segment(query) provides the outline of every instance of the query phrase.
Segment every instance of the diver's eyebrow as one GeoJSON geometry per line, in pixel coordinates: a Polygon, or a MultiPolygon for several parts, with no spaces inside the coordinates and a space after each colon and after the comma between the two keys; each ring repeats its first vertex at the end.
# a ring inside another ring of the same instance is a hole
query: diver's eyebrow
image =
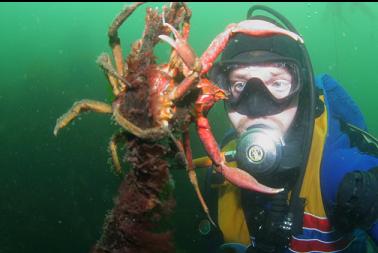
{"type": "Polygon", "coordinates": [[[274,76],[276,76],[282,74],[282,72],[276,69],[274,69],[270,71],[270,74],[274,76]]]}
{"type": "Polygon", "coordinates": [[[244,80],[248,78],[248,73],[236,73],[232,74],[232,77],[230,77],[230,80],[234,80],[232,81],[237,80],[244,79],[244,80]]]}
{"type": "Polygon", "coordinates": [[[245,83],[249,80],[245,78],[237,78],[235,79],[230,79],[229,82],[231,86],[234,86],[238,83],[245,83]]]}
{"type": "Polygon", "coordinates": [[[275,70],[270,71],[271,76],[274,77],[281,76],[285,76],[286,78],[286,76],[291,74],[287,73],[284,71],[277,69],[273,69],[275,70]]]}
{"type": "Polygon", "coordinates": [[[230,82],[234,82],[243,81],[241,82],[245,81],[246,83],[247,79],[248,78],[232,78],[231,77],[230,82]]]}
{"type": "Polygon", "coordinates": [[[275,76],[277,75],[284,74],[285,74],[285,71],[281,70],[283,69],[274,68],[270,70],[270,73],[275,76]]]}

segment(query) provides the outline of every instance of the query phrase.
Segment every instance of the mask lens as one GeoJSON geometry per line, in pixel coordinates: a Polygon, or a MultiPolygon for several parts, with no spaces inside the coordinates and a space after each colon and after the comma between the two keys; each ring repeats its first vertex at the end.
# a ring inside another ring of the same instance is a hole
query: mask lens
{"type": "Polygon", "coordinates": [[[266,87],[270,90],[270,91],[273,96],[277,99],[277,101],[283,100],[295,94],[300,90],[301,86],[300,71],[298,65],[293,62],[283,62],[281,63],[277,63],[277,66],[286,69],[287,71],[291,76],[291,81],[288,80],[283,78],[279,78],[272,83],[272,85],[266,87]]]}
{"type": "MultiPolygon", "coordinates": [[[[289,97],[298,92],[300,88],[300,77],[298,68],[297,64],[285,62],[280,63],[276,63],[265,66],[269,70],[265,73],[263,69],[262,71],[255,74],[250,75],[246,75],[245,79],[250,78],[247,80],[237,80],[230,82],[229,87],[230,92],[232,96],[232,101],[237,102],[242,96],[241,95],[246,89],[246,87],[255,86],[259,83],[274,101],[280,103],[284,101],[289,97]],[[264,79],[266,73],[269,77],[264,79]],[[257,83],[256,80],[260,80],[257,83]]],[[[244,66],[247,68],[249,66],[244,66]]]]}
{"type": "Polygon", "coordinates": [[[272,84],[265,84],[266,87],[270,93],[274,98],[278,100],[283,99],[289,96],[290,92],[292,89],[292,84],[289,80],[281,79],[277,79],[279,80],[274,80],[272,84]]]}
{"type": "Polygon", "coordinates": [[[237,81],[233,83],[232,82],[230,89],[232,96],[234,100],[238,100],[240,96],[240,95],[243,91],[247,83],[247,81],[237,81]]]}

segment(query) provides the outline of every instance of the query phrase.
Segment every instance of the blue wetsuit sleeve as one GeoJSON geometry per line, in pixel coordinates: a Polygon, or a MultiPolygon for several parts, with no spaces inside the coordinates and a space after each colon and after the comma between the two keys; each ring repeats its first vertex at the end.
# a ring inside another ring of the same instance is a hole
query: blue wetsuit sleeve
{"type": "Polygon", "coordinates": [[[378,221],[377,221],[368,232],[369,232],[369,234],[377,246],[378,246],[378,221]]]}
{"type": "Polygon", "coordinates": [[[328,113],[327,128],[327,137],[323,153],[321,173],[321,183],[323,199],[326,209],[331,209],[335,205],[337,193],[341,182],[345,175],[356,170],[365,171],[378,166],[378,158],[362,153],[356,148],[351,146],[351,142],[348,135],[341,129],[341,121],[350,123],[364,130],[367,128],[361,111],[353,100],[338,82],[329,75],[325,74],[317,77],[316,82],[317,86],[324,91],[326,109],[328,113]]]}
{"type": "MultiPolygon", "coordinates": [[[[317,87],[321,89],[325,97],[325,105],[327,112],[327,137],[323,152],[320,178],[321,182],[321,189],[324,205],[328,216],[333,214],[339,203],[339,210],[342,210],[344,205],[349,202],[342,203],[340,196],[345,196],[344,200],[355,194],[353,189],[369,192],[370,196],[374,195],[374,189],[368,184],[359,184],[359,181],[354,178],[354,175],[360,176],[371,180],[369,169],[378,168],[378,157],[364,153],[355,147],[352,147],[351,142],[348,135],[342,130],[340,122],[346,122],[365,130],[367,129],[363,116],[357,105],[337,81],[328,75],[320,75],[316,81],[317,87]],[[351,187],[351,192],[348,188],[349,182],[356,182],[355,188],[351,187]],[[344,181],[342,192],[340,187],[344,181]],[[341,195],[338,196],[339,190],[341,195]]],[[[375,243],[378,244],[378,223],[375,223],[368,231],[375,243]]],[[[352,211],[369,211],[368,207],[362,204],[361,208],[352,211]],[[363,210],[364,206],[368,209],[363,210]]],[[[365,225],[370,225],[374,219],[372,219],[365,225]]],[[[374,214],[367,217],[375,218],[374,214]]],[[[348,219],[344,219],[348,223],[348,219]]]]}
{"type": "Polygon", "coordinates": [[[365,154],[361,153],[357,148],[346,148],[342,149],[330,150],[330,147],[326,147],[323,153],[322,169],[321,176],[321,180],[322,194],[324,203],[327,210],[332,210],[336,203],[336,199],[339,187],[345,175],[350,172],[357,171],[368,171],[368,170],[378,166],[378,158],[365,154]]]}
{"type": "Polygon", "coordinates": [[[356,103],[353,99],[341,85],[334,79],[329,75],[325,74],[317,77],[316,82],[317,87],[323,89],[327,99],[326,103],[329,111],[329,115],[337,119],[341,119],[345,122],[347,122],[355,126],[364,130],[368,130],[365,122],[364,117],[360,109],[356,103]]]}

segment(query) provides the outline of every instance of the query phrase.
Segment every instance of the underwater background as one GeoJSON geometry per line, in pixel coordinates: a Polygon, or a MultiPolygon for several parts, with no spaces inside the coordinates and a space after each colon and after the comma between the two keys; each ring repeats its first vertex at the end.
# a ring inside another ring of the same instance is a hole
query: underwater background
{"type": "MultiPolygon", "coordinates": [[[[64,252],[77,253],[88,252],[100,236],[105,215],[112,207],[121,179],[111,172],[107,147],[109,139],[118,128],[108,116],[94,113],[84,114],[55,137],[53,131],[56,119],[69,109],[75,101],[85,98],[111,103],[111,93],[105,76],[95,62],[101,52],[109,52],[107,30],[114,17],[123,9],[125,3],[0,3],[0,170],[0,253],[49,252],[64,252]]],[[[276,9],[291,21],[303,37],[312,60],[315,73],[329,73],[342,84],[360,107],[371,133],[378,137],[378,107],[376,103],[378,94],[377,64],[378,48],[378,3],[261,3],[276,9]]],[[[199,56],[205,50],[213,38],[229,24],[243,20],[251,3],[187,3],[193,12],[191,23],[190,43],[199,56]]],[[[198,225],[203,213],[184,170],[172,172],[176,183],[175,194],[177,205],[171,221],[173,226],[177,252],[198,252],[200,236],[198,225]]],[[[162,3],[148,3],[137,10],[119,30],[125,57],[129,51],[131,43],[140,38],[144,27],[145,7],[161,7],[162,3]]],[[[219,103],[208,114],[218,141],[229,127],[229,123],[223,111],[223,104],[219,103]]],[[[194,157],[203,156],[204,151],[193,128],[191,134],[194,157]]],[[[165,61],[170,49],[166,44],[157,46],[155,52],[161,62],[165,61]]],[[[205,170],[199,170],[199,180],[203,181],[205,170]]]]}

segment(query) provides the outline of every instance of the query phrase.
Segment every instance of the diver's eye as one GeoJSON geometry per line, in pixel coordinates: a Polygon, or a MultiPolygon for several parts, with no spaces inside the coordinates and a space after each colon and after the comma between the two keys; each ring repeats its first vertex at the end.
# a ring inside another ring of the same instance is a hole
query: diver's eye
{"type": "Polygon", "coordinates": [[[246,82],[244,81],[237,81],[233,83],[232,82],[232,87],[233,91],[238,93],[242,92],[246,84],[246,82]]]}
{"type": "Polygon", "coordinates": [[[277,80],[271,84],[272,89],[274,89],[274,90],[279,92],[281,91],[285,91],[290,90],[291,86],[291,82],[290,82],[286,80],[277,80]]]}
{"type": "Polygon", "coordinates": [[[274,96],[277,98],[283,98],[290,94],[291,86],[291,82],[287,80],[281,79],[282,80],[277,80],[275,81],[267,87],[272,94],[274,96]]]}

